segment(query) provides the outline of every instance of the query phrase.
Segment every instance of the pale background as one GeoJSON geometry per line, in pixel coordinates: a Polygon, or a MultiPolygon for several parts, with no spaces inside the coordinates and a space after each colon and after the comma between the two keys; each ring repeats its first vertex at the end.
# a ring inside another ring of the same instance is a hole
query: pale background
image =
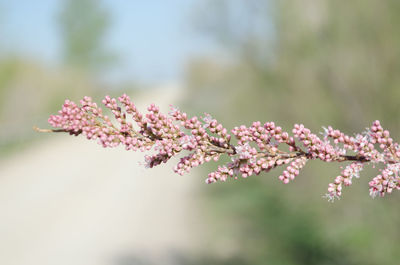
{"type": "Polygon", "coordinates": [[[66,98],[76,101],[88,94],[98,101],[107,94],[117,96],[127,92],[143,112],[149,103],[157,103],[166,113],[170,103],[193,115],[211,114],[228,128],[257,121],[274,121],[289,132],[294,123],[303,123],[313,131],[321,131],[322,126],[332,125],[349,134],[362,131],[378,118],[396,140],[400,140],[400,2],[396,0],[381,1],[277,0],[190,0],[152,1],[71,0],[13,1],[0,0],[0,264],[100,264],[121,265],[144,264],[355,264],[400,264],[399,191],[383,198],[370,199],[367,182],[378,173],[377,169],[366,168],[351,187],[344,189],[342,199],[332,205],[322,198],[329,184],[340,172],[340,165],[311,161],[291,185],[284,185],[277,179],[282,169],[247,179],[212,185],[203,184],[207,173],[215,169],[216,164],[205,165],[184,176],[173,174],[174,160],[149,171],[142,167],[143,154],[116,149],[107,149],[79,137],[33,132],[32,125],[48,129],[47,118],[58,110],[66,98]]]}

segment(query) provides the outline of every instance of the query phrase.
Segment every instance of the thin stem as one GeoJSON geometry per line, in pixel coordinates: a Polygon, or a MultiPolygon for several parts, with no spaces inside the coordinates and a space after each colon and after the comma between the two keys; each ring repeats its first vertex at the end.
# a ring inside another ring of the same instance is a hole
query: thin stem
{"type": "Polygon", "coordinates": [[[38,131],[36,132],[47,133],[51,133],[56,132],[54,133],[62,132],[67,133],[71,132],[69,130],[59,129],[42,129],[36,126],[33,126],[33,130],[38,131]]]}

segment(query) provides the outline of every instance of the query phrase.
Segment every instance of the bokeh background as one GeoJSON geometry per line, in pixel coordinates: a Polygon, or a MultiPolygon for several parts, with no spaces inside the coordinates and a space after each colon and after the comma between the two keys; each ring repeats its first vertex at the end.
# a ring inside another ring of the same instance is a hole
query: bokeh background
{"type": "Polygon", "coordinates": [[[395,193],[384,198],[370,199],[368,192],[368,182],[378,170],[367,168],[351,187],[345,189],[343,199],[332,204],[322,198],[327,186],[340,171],[338,165],[311,161],[293,183],[284,186],[278,179],[279,170],[246,179],[204,186],[205,175],[217,165],[204,166],[183,177],[171,174],[173,161],[149,172],[138,165],[143,155],[118,149],[108,150],[79,138],[35,133],[31,126],[47,127],[46,118],[59,109],[65,98],[77,100],[87,94],[98,100],[106,94],[116,96],[129,93],[142,108],[154,101],[166,111],[171,103],[192,114],[210,113],[228,128],[254,121],[274,121],[288,131],[294,123],[303,123],[314,131],[321,131],[321,126],[332,125],[350,134],[362,131],[378,118],[396,139],[400,139],[400,2],[396,0],[379,1],[279,0],[193,0],[149,1],[73,0],[9,1],[1,0],[0,8],[0,264],[283,264],[400,264],[400,194],[395,193]]]}

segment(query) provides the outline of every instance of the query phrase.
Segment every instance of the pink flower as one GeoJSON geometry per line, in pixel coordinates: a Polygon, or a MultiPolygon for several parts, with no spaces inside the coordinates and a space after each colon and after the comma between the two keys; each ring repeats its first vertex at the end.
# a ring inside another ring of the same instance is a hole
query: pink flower
{"type": "Polygon", "coordinates": [[[76,136],[82,134],[91,140],[96,140],[104,147],[115,147],[122,144],[126,150],[153,151],[152,155],[145,155],[145,166],[150,168],[166,162],[173,157],[184,153],[173,170],[181,175],[206,162],[217,161],[223,155],[230,157],[231,162],[221,165],[213,172],[209,173],[206,182],[211,183],[230,179],[245,178],[268,171],[286,164],[286,168],[278,178],[287,184],[296,178],[308,160],[320,160],[324,162],[350,162],[328,187],[328,192],[325,196],[331,201],[341,198],[343,187],[351,185],[354,177],[359,178],[359,174],[365,165],[383,163],[385,167],[380,174],[369,182],[371,197],[382,196],[400,188],[400,146],[390,137],[390,133],[383,129],[379,121],[375,121],[366,132],[351,137],[329,126],[325,128],[322,140],[302,124],[295,124],[291,135],[273,122],[253,122],[250,127],[243,125],[233,128],[231,132],[237,140],[236,144],[231,142],[231,135],[225,127],[207,113],[204,117],[190,117],[185,113],[173,107],[168,115],[162,113],[158,107],[151,103],[145,115],[141,114],[128,96],[124,94],[117,99],[107,96],[101,101],[111,113],[113,118],[108,117],[89,97],[84,97],[79,105],[67,99],[57,115],[51,115],[48,121],[56,129],[52,132],[65,132],[76,136]]]}

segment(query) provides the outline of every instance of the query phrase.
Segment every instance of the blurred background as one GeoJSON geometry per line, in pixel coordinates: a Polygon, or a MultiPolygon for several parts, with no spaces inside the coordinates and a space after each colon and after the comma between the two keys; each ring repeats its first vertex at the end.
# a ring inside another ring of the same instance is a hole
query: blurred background
{"type": "Polygon", "coordinates": [[[333,125],[350,134],[362,131],[378,118],[396,139],[400,140],[400,2],[396,0],[378,1],[278,0],[192,0],[150,1],[72,0],[12,1],[0,0],[0,264],[7,264],[260,264],[400,264],[400,194],[395,193],[384,198],[370,199],[367,182],[376,175],[377,169],[366,169],[351,187],[344,189],[343,199],[332,204],[323,199],[327,186],[341,171],[338,165],[311,161],[292,184],[283,186],[277,178],[281,169],[247,179],[211,185],[204,185],[205,175],[217,165],[205,165],[182,177],[172,173],[173,161],[147,172],[138,163],[144,155],[119,149],[106,150],[92,142],[64,135],[46,135],[34,133],[32,125],[47,128],[47,117],[58,110],[66,97],[76,101],[88,94],[99,101],[105,94],[116,96],[127,92],[143,110],[147,104],[155,102],[166,112],[171,103],[194,115],[209,112],[229,129],[237,125],[250,125],[252,121],[273,121],[290,131],[294,123],[303,123],[313,131],[322,131],[321,126],[333,125]]]}

